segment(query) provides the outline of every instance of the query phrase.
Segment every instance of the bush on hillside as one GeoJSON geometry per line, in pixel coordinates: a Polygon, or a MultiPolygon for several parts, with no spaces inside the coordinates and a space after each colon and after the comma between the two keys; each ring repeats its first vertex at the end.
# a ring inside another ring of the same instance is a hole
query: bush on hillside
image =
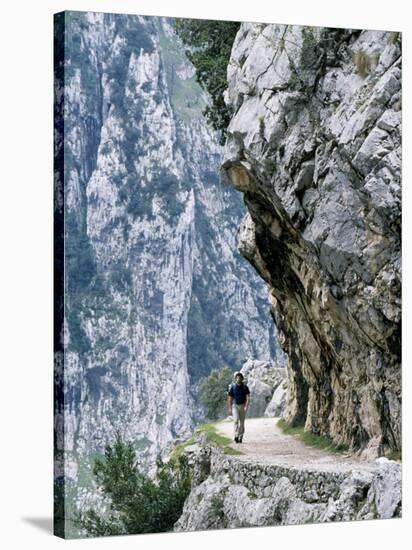
{"type": "Polygon", "coordinates": [[[200,399],[205,409],[208,420],[217,420],[226,416],[227,390],[230,383],[232,382],[233,374],[230,368],[225,367],[219,371],[215,369],[213,369],[208,376],[202,379],[200,383],[200,399]]]}
{"type": "Polygon", "coordinates": [[[223,144],[226,136],[226,131],[232,114],[230,109],[224,102],[223,93],[227,86],[227,69],[234,40],[240,26],[240,22],[234,22],[210,20],[180,19],[174,19],[174,29],[186,47],[186,55],[193,64],[196,70],[196,79],[199,83],[208,93],[211,99],[211,105],[204,110],[204,114],[207,120],[215,130],[221,131],[221,144],[223,144]]]}
{"type": "Polygon", "coordinates": [[[108,512],[102,513],[94,509],[89,509],[85,512],[78,510],[75,515],[75,524],[86,531],[89,536],[102,536],[126,534],[163,532],[172,530],[175,522],[179,519],[186,498],[190,492],[191,482],[191,473],[187,458],[184,454],[173,457],[169,462],[164,463],[159,456],[157,460],[157,472],[153,480],[140,471],[137,464],[135,451],[130,443],[124,444],[118,432],[113,446],[106,446],[104,460],[97,458],[94,463],[93,474],[98,485],[102,490],[103,494],[110,499],[110,508],[108,512]]]}

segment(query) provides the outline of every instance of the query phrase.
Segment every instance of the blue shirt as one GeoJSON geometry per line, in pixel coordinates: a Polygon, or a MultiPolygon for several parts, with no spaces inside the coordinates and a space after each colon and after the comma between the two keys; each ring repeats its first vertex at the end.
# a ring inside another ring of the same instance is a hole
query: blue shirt
{"type": "Polygon", "coordinates": [[[250,392],[248,386],[242,383],[239,385],[235,383],[233,383],[230,388],[228,394],[230,396],[234,399],[235,404],[239,405],[240,404],[244,404],[246,401],[246,395],[250,394],[250,392]]]}

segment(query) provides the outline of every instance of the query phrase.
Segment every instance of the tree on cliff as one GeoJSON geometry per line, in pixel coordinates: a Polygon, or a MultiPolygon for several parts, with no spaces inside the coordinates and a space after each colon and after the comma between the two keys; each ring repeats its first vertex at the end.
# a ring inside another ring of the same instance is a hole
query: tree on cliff
{"type": "Polygon", "coordinates": [[[190,491],[191,479],[190,469],[185,454],[174,457],[166,464],[158,457],[156,475],[153,480],[139,471],[137,466],[136,455],[131,443],[123,444],[119,432],[117,432],[114,446],[106,446],[104,460],[96,459],[93,468],[93,473],[97,483],[104,495],[110,502],[109,510],[105,513],[101,513],[94,509],[89,509],[85,512],[78,510],[75,515],[74,521],[77,526],[86,530],[87,534],[93,536],[102,536],[126,534],[163,532],[172,530],[174,524],[180,516],[182,511],[184,502],[190,491]]]}
{"type": "Polygon", "coordinates": [[[229,124],[231,116],[231,110],[224,102],[223,93],[227,86],[227,69],[234,40],[240,26],[240,22],[234,22],[211,20],[183,19],[174,19],[174,30],[187,48],[185,53],[196,69],[196,79],[203,88],[207,91],[211,98],[211,106],[206,107],[203,114],[214,129],[221,131],[221,144],[223,144],[226,136],[226,130],[229,124]]]}
{"type": "Polygon", "coordinates": [[[226,416],[226,409],[227,389],[233,378],[233,374],[230,368],[225,367],[218,371],[217,369],[213,369],[208,376],[202,379],[200,383],[200,399],[205,408],[207,418],[210,420],[216,420],[225,416],[226,416]]]}

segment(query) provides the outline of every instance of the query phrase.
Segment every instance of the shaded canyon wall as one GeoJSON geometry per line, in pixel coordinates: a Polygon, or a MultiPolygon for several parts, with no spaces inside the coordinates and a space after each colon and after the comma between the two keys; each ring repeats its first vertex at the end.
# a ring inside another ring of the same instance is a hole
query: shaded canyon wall
{"type": "Polygon", "coordinates": [[[226,100],[233,110],[221,172],[243,196],[249,212],[241,224],[239,249],[268,284],[272,315],[278,328],[283,349],[288,355],[289,393],[286,420],[293,424],[305,423],[306,430],[330,436],[336,443],[346,443],[370,456],[400,450],[401,444],[401,247],[400,240],[401,218],[401,45],[399,33],[335,29],[268,24],[243,23],[235,40],[228,69],[226,100]]]}

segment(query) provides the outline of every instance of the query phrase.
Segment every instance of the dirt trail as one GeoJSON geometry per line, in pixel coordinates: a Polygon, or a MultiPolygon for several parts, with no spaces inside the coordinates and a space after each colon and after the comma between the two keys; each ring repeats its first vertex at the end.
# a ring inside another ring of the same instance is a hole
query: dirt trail
{"type": "Polygon", "coordinates": [[[218,433],[232,439],[232,447],[237,449],[243,453],[235,458],[249,462],[256,462],[263,464],[279,465],[321,471],[340,471],[344,472],[353,469],[374,470],[379,466],[374,462],[360,460],[353,456],[342,454],[331,453],[305,444],[293,436],[284,434],[277,425],[277,418],[246,418],[245,431],[242,444],[236,444],[233,440],[233,421],[228,419],[215,424],[218,433]]]}

